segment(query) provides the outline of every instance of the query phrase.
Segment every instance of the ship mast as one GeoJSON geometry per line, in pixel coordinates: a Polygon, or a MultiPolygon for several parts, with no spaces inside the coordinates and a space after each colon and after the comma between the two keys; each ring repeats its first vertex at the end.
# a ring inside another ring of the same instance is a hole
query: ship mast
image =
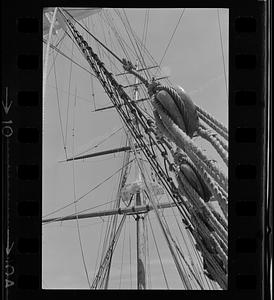
{"type": "MultiPolygon", "coordinates": [[[[145,220],[145,214],[140,214],[135,217],[136,223],[137,246],[137,289],[146,289],[146,246],[145,227],[146,218],[145,220]]],[[[136,207],[140,206],[145,204],[144,201],[143,195],[140,190],[136,194],[135,199],[135,203],[136,207]]],[[[138,101],[139,96],[138,87],[138,79],[136,76],[135,80],[135,84],[136,84],[134,88],[135,96],[135,101],[138,101]]],[[[141,179],[140,169],[138,172],[138,177],[141,179]]],[[[138,61],[136,61],[136,70],[138,70],[138,61]]]]}

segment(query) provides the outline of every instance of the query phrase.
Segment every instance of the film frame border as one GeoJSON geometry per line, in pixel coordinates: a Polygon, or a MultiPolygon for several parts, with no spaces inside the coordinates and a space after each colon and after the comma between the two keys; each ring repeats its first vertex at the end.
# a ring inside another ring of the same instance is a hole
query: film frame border
{"type": "MultiPolygon", "coordinates": [[[[4,79],[2,85],[2,131],[4,171],[4,201],[2,205],[4,215],[3,221],[9,223],[4,232],[4,281],[4,295],[11,299],[22,297],[35,298],[40,297],[44,299],[53,295],[71,297],[91,297],[90,291],[76,290],[41,290],[41,279],[42,269],[41,250],[42,154],[42,44],[40,40],[42,33],[42,5],[38,2],[30,7],[25,3],[19,4],[11,14],[12,6],[7,5],[6,15],[1,19],[8,31],[3,34],[4,47],[2,57],[5,62],[2,72],[4,79]]],[[[267,74],[267,14],[270,4],[266,1],[249,1],[249,5],[242,1],[232,5],[232,1],[222,1],[222,7],[229,8],[229,101],[229,143],[230,147],[229,180],[230,198],[237,199],[229,207],[229,279],[229,287],[227,291],[222,291],[222,297],[245,296],[256,298],[266,295],[262,282],[268,283],[268,275],[264,265],[268,236],[271,226],[268,214],[267,195],[264,190],[267,186],[267,179],[262,166],[267,163],[266,150],[263,145],[267,144],[268,131],[267,124],[267,102],[269,90],[267,74]]],[[[184,7],[219,7],[220,3],[211,0],[205,5],[191,1],[186,1],[184,7]]],[[[191,294],[186,290],[188,297],[197,297],[197,293],[191,294]]],[[[77,6],[87,6],[80,1],[77,6]]],[[[67,3],[61,6],[74,6],[67,3]]],[[[94,291],[96,295],[102,292],[94,291]]],[[[214,292],[209,295],[215,297],[214,292]]]]}

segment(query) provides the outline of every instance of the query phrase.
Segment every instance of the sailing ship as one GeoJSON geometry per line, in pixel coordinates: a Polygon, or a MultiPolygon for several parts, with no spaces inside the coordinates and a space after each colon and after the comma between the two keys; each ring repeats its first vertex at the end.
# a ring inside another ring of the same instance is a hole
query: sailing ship
{"type": "MultiPolygon", "coordinates": [[[[189,14],[201,20],[204,11],[185,9],[167,11],[166,20],[172,23],[174,29],[158,64],[148,47],[150,43],[149,30],[158,36],[153,41],[160,39],[162,32],[149,25],[152,18],[158,19],[164,16],[163,10],[145,9],[141,10],[88,8],[46,8],[44,12],[44,65],[43,84],[44,126],[43,149],[43,288],[132,289],[169,289],[206,290],[227,289],[228,222],[228,130],[217,117],[206,109],[206,86],[200,92],[203,105],[199,105],[194,99],[195,91],[189,94],[179,85],[173,83],[168,73],[169,68],[162,65],[180,23],[189,14]],[[169,16],[177,17],[177,24],[169,16]]],[[[218,76],[210,78],[216,91],[210,98],[222,95],[222,100],[215,101],[217,107],[227,107],[227,79],[224,46],[222,19],[226,13],[216,9],[211,11],[216,21],[214,34],[218,36],[218,76]]],[[[180,67],[183,78],[188,78],[190,65],[198,69],[197,64],[187,62],[187,51],[189,47],[184,46],[185,64],[180,67]]],[[[214,63],[209,60],[210,67],[206,70],[207,76],[214,73],[214,63]]],[[[181,38],[183,45],[191,43],[187,38],[181,38]]],[[[210,36],[203,37],[201,41],[210,43],[210,36]]],[[[218,112],[224,118],[227,109],[218,112]]]]}

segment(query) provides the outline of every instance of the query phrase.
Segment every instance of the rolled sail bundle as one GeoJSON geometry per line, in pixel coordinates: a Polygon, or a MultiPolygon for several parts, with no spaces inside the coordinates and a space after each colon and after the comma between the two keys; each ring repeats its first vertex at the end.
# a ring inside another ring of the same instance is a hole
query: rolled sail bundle
{"type": "Polygon", "coordinates": [[[195,132],[198,130],[199,120],[195,105],[190,98],[180,86],[172,88],[164,86],[160,86],[154,96],[154,101],[158,101],[162,106],[166,112],[171,118],[176,125],[181,129],[191,138],[192,138],[195,132]]]}
{"type": "Polygon", "coordinates": [[[220,258],[213,244],[198,233],[198,228],[194,228],[196,229],[191,229],[191,231],[195,239],[196,243],[196,248],[201,254],[203,258],[203,266],[205,275],[210,279],[217,282],[220,286],[223,289],[227,289],[227,270],[223,262],[220,258]]]}
{"type": "Polygon", "coordinates": [[[227,188],[227,177],[223,170],[221,169],[209,159],[205,153],[193,142],[192,137],[198,131],[199,125],[199,120],[195,106],[192,101],[180,87],[177,88],[178,92],[174,88],[159,86],[154,93],[151,101],[155,109],[154,112],[155,121],[157,128],[157,134],[160,139],[163,136],[177,145],[180,149],[184,150],[195,164],[195,165],[199,164],[225,191],[227,188]]]}
{"type": "Polygon", "coordinates": [[[195,166],[192,162],[188,157],[187,154],[180,150],[175,153],[174,158],[175,163],[179,166],[180,170],[183,174],[188,182],[192,187],[205,202],[208,202],[212,195],[211,191],[209,189],[203,179],[198,172],[195,166]]]}

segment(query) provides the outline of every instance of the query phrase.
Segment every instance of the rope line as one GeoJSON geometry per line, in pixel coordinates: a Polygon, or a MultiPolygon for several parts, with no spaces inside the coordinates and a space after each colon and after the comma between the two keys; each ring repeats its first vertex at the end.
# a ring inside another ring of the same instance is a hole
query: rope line
{"type": "Polygon", "coordinates": [[[103,221],[103,225],[101,226],[100,237],[99,244],[97,250],[96,261],[93,274],[93,281],[95,280],[96,274],[96,270],[98,265],[99,257],[99,251],[102,245],[102,238],[104,226],[105,225],[104,222],[105,223],[103,219],[102,219],[103,221]]]}
{"type": "Polygon", "coordinates": [[[120,271],[119,286],[119,290],[121,287],[121,282],[123,269],[124,253],[124,248],[125,238],[126,226],[125,224],[123,238],[122,253],[122,257],[120,271]]]}
{"type": "MultiPolygon", "coordinates": [[[[86,265],[83,247],[81,236],[79,223],[78,216],[76,200],[76,191],[75,172],[74,156],[75,138],[75,112],[76,102],[76,98],[75,96],[74,105],[73,124],[72,136],[73,138],[73,162],[72,166],[73,174],[73,185],[74,201],[74,205],[76,218],[76,222],[78,238],[80,246],[82,261],[85,273],[89,287],[90,289],[91,287],[91,286],[87,269],[87,265],[86,265]]],[[[77,94],[77,90],[75,90],[75,94],[77,94]]]]}
{"type": "MultiPolygon", "coordinates": [[[[118,169],[118,170],[108,177],[98,184],[81,196],[77,199],[76,198],[76,202],[78,202],[90,193],[99,187],[103,184],[110,179],[125,167],[125,166],[122,167],[118,169]]],[[[72,202],[62,207],[47,214],[42,218],[44,218],[55,213],[68,207],[74,204],[74,202],[72,202]]],[[[129,164],[134,160],[132,160],[127,164],[129,164]]]]}
{"type": "MultiPolygon", "coordinates": [[[[102,43],[91,33],[79,22],[69,13],[67,12],[69,11],[64,10],[75,22],[91,36],[104,48],[109,52],[122,64],[123,64],[122,60],[113,52],[102,43]]],[[[64,16],[63,13],[62,15],[64,16]]]]}
{"type": "Polygon", "coordinates": [[[60,103],[58,90],[57,77],[56,73],[55,60],[54,63],[54,74],[55,78],[56,92],[57,100],[58,110],[60,126],[63,143],[63,146],[65,154],[66,160],[67,158],[67,153],[66,148],[64,135],[62,122],[61,113],[60,103]]]}
{"type": "MultiPolygon", "coordinates": [[[[58,54],[58,53],[82,69],[88,73],[92,76],[95,77],[95,75],[93,74],[88,70],[75,61],[64,53],[59,49],[58,50],[57,46],[51,45],[51,46],[57,53],[57,54],[56,54],[54,59],[56,60],[58,54]]],[[[53,66],[53,63],[52,65],[47,76],[49,76],[50,73],[53,66]]],[[[43,40],[44,43],[47,43],[45,42],[47,41],[43,40]]],[[[65,37],[65,32],[64,35],[65,37]]]]}
{"type": "MultiPolygon", "coordinates": [[[[66,120],[65,133],[65,144],[67,144],[67,137],[68,127],[69,111],[69,105],[70,101],[69,103],[70,93],[71,83],[72,67],[72,60],[70,64],[69,79],[68,93],[67,108],[66,120]]],[[[73,54],[73,45],[74,45],[72,42],[71,57],[73,54]]],[[[75,96],[76,98],[76,95],[75,96]]]]}
{"type": "Polygon", "coordinates": [[[217,120],[207,112],[203,109],[200,107],[196,106],[196,108],[199,114],[199,117],[203,117],[203,121],[207,122],[209,121],[215,125],[215,128],[214,128],[219,134],[223,135],[225,134],[224,138],[228,139],[228,130],[222,123],[217,120]]]}
{"type": "Polygon", "coordinates": [[[173,31],[172,35],[169,41],[167,46],[166,47],[163,55],[160,61],[159,66],[160,67],[163,60],[166,54],[168,49],[175,34],[178,26],[184,14],[185,10],[185,8],[184,8],[175,27],[173,31]]]}
{"type": "Polygon", "coordinates": [[[216,150],[220,156],[227,166],[228,166],[228,154],[222,146],[222,145],[219,141],[214,135],[214,134],[209,133],[208,130],[202,129],[204,128],[200,127],[198,129],[198,134],[203,138],[210,142],[212,145],[216,150]]]}
{"type": "MultiPolygon", "coordinates": [[[[103,65],[91,50],[80,46],[80,47],[92,66],[93,63],[93,69],[98,72],[98,78],[108,93],[115,93],[118,98],[111,98],[115,105],[120,104],[122,99],[126,104],[125,111],[118,110],[121,116],[126,123],[128,125],[130,113],[138,120],[134,125],[135,129],[132,125],[128,126],[129,129],[130,133],[132,133],[137,142],[138,146],[144,144],[141,128],[148,129],[148,127],[144,125],[146,120],[141,111],[137,106],[130,103],[129,98],[118,84],[113,79],[106,70],[103,65]]],[[[205,165],[209,174],[217,178],[218,181],[221,187],[226,178],[218,168],[207,160],[203,154],[199,152],[197,147],[195,148],[191,141],[185,137],[183,132],[178,131],[181,137],[183,136],[183,142],[180,146],[187,144],[189,147],[189,153],[193,152],[197,156],[198,162],[205,165]]],[[[175,264],[183,282],[186,287],[191,288],[187,277],[183,274],[182,263],[176,258],[178,249],[174,252],[171,248],[168,231],[168,228],[163,224],[167,222],[158,214],[158,219],[162,228],[172,255],[175,261],[175,264]]],[[[201,221],[195,217],[193,208],[190,212],[193,212],[192,222],[198,226],[197,228],[201,229],[201,221]]],[[[215,275],[222,270],[217,268],[219,263],[215,259],[208,262],[216,269],[215,275]]],[[[80,45],[84,45],[83,38],[74,31],[74,37],[80,45]]],[[[148,152],[148,148],[147,146],[143,152],[147,159],[151,158],[150,155],[155,155],[154,152],[148,152]]],[[[210,243],[217,243],[221,241],[218,239],[218,235],[211,237],[210,243]]],[[[220,246],[217,251],[220,256],[225,259],[224,252],[220,246]]],[[[147,189],[149,193],[149,199],[153,202],[152,193],[147,185],[147,189]]],[[[199,233],[208,236],[208,231],[203,227],[203,231],[199,233]]],[[[167,165],[168,160],[165,160],[165,174],[168,174],[167,165]]],[[[172,129],[175,129],[175,137],[179,137],[178,133],[176,132],[177,128],[173,126],[172,129]]],[[[153,163],[155,168],[157,167],[156,160],[153,163]]],[[[225,282],[225,277],[221,275],[221,279],[225,282]]],[[[160,116],[163,120],[164,118],[160,112],[160,116]]],[[[142,174],[146,186],[144,174],[142,174]]],[[[167,122],[166,127],[171,124],[167,122]]],[[[138,166],[141,168],[139,163],[137,159],[138,166]]],[[[161,174],[159,177],[165,178],[161,174]]],[[[159,145],[158,149],[160,150],[161,146],[159,145]]],[[[186,204],[187,209],[190,209],[186,204]]],[[[204,250],[203,253],[207,253],[204,250]]]]}
{"type": "Polygon", "coordinates": [[[154,243],[157,253],[160,263],[162,272],[164,279],[167,289],[169,289],[169,286],[166,275],[163,265],[161,257],[158,246],[156,240],[153,229],[151,223],[149,216],[148,214],[148,217],[149,223],[153,238],[154,243]]]}
{"type": "Polygon", "coordinates": [[[217,8],[218,23],[219,29],[220,39],[222,55],[223,68],[224,72],[225,85],[226,91],[227,96],[228,96],[228,92],[226,72],[225,61],[224,57],[223,42],[222,33],[221,29],[220,20],[219,9],[217,8]]]}

